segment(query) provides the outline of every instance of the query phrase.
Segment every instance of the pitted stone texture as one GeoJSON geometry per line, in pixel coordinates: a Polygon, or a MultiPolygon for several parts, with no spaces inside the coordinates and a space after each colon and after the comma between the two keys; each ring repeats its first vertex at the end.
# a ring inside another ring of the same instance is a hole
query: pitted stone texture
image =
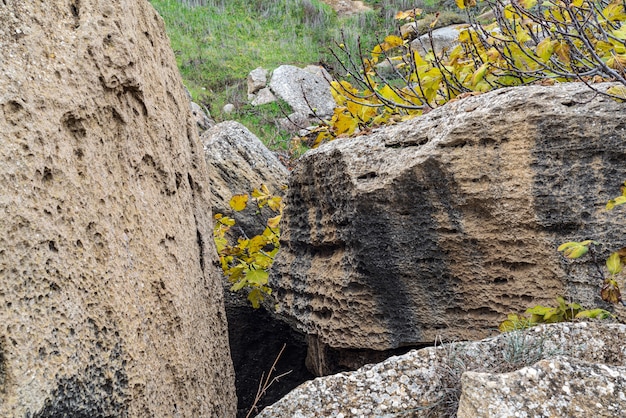
{"type": "Polygon", "coordinates": [[[0,417],[70,417],[234,416],[236,404],[220,277],[215,267],[207,167],[189,106],[162,20],[146,0],[140,0],[23,2],[9,0],[0,7],[0,263],[0,417]]]}
{"type": "Polygon", "coordinates": [[[603,209],[608,199],[619,194],[619,186],[626,177],[626,105],[595,94],[583,85],[575,83],[551,87],[534,86],[504,89],[450,103],[411,121],[380,129],[369,135],[337,140],[305,154],[291,174],[283,222],[282,246],[271,273],[271,286],[277,292],[281,313],[298,323],[300,328],[334,348],[385,350],[420,343],[433,343],[439,334],[448,340],[476,340],[492,334],[507,313],[521,311],[532,304],[551,304],[557,295],[566,295],[591,307],[600,303],[596,267],[588,257],[571,263],[555,250],[563,242],[593,238],[605,245],[600,260],[612,249],[626,247],[626,237],[622,234],[623,216],[603,209]]]}
{"type": "MultiPolygon", "coordinates": [[[[381,363],[367,365],[358,370],[314,379],[301,385],[275,404],[262,411],[258,418],[283,417],[372,417],[435,417],[448,418],[454,411],[446,410],[446,402],[450,402],[453,408],[461,392],[461,377],[469,371],[490,372],[511,372],[547,359],[563,356],[580,361],[569,360],[575,373],[579,363],[585,371],[585,363],[602,363],[592,367],[617,380],[614,396],[618,397],[623,369],[626,364],[626,349],[623,342],[626,337],[626,326],[622,324],[582,323],[561,323],[535,327],[529,330],[502,334],[482,341],[453,343],[412,351],[404,355],[390,358],[381,363]],[[620,373],[618,379],[613,372],[620,373]]],[[[581,375],[577,383],[582,387],[590,387],[598,381],[593,376],[588,379],[581,375]]],[[[582,416],[603,416],[594,413],[582,416]]],[[[589,410],[595,412],[593,405],[589,405],[589,410]]]]}
{"type": "Polygon", "coordinates": [[[333,114],[335,106],[335,102],[331,93],[330,86],[331,79],[327,72],[320,67],[321,75],[312,71],[303,69],[290,65],[282,65],[273,71],[269,86],[274,95],[288,103],[294,112],[310,117],[314,117],[316,115],[320,117],[328,117],[333,114]]]}
{"type": "MultiPolygon", "coordinates": [[[[228,204],[233,195],[249,193],[264,184],[269,188],[270,192],[280,195],[284,193],[283,187],[287,184],[289,172],[273,153],[267,149],[261,141],[243,125],[234,121],[227,121],[216,125],[201,136],[204,147],[204,155],[210,171],[209,181],[213,198],[212,208],[214,213],[231,214],[232,210],[228,204]]],[[[232,214],[237,223],[249,237],[262,233],[264,226],[259,220],[255,210],[251,209],[232,214]]]]}
{"type": "Polygon", "coordinates": [[[559,357],[549,360],[543,360],[533,365],[510,373],[502,374],[467,372],[462,375],[462,391],[457,418],[491,417],[502,417],[623,417],[626,410],[626,367],[610,366],[603,364],[591,363],[565,357],[559,357]]]}

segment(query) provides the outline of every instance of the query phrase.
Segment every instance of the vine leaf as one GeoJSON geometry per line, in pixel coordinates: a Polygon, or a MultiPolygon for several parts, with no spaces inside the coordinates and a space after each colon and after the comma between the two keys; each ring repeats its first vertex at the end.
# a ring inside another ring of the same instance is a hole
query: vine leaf
{"type": "Polygon", "coordinates": [[[249,198],[247,194],[238,194],[240,195],[235,195],[230,199],[229,204],[232,209],[236,211],[241,211],[245,209],[247,205],[248,199],[249,198]]]}
{"type": "Polygon", "coordinates": [[[564,256],[568,258],[573,259],[579,258],[586,254],[589,250],[589,246],[592,244],[598,244],[592,240],[587,240],[580,242],[567,242],[560,245],[557,250],[564,253],[564,256]]]}

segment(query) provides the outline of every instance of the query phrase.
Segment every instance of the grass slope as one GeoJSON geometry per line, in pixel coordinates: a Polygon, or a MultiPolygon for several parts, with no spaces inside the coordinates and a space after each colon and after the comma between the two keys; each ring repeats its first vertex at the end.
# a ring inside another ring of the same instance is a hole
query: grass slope
{"type": "Polygon", "coordinates": [[[342,32],[346,39],[346,44],[355,49],[359,38],[366,49],[370,49],[378,39],[393,31],[396,24],[393,19],[396,11],[420,6],[423,1],[391,0],[383,1],[379,0],[365,1],[376,10],[355,16],[339,18],[329,6],[317,0],[149,0],[164,19],[182,77],[194,100],[205,106],[215,120],[234,119],[243,123],[272,148],[285,148],[289,135],[277,128],[273,121],[281,112],[275,105],[253,108],[246,104],[246,76],[253,68],[261,67],[271,70],[283,64],[304,65],[314,63],[323,63],[335,67],[334,60],[329,50],[335,40],[340,41],[342,32]],[[227,103],[233,103],[237,110],[233,115],[222,115],[222,106],[227,103]]]}

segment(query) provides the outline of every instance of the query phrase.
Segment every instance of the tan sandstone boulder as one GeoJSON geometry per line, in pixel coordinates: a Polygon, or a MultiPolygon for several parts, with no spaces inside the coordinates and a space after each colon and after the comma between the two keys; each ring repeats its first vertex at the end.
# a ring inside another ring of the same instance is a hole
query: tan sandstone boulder
{"type": "Polygon", "coordinates": [[[161,18],[146,0],[76,1],[55,0],[43,2],[5,1],[0,7],[0,265],[0,417],[51,416],[102,417],[227,417],[235,415],[234,377],[229,352],[220,276],[214,266],[208,173],[196,128],[161,18]]]}
{"type": "Polygon", "coordinates": [[[319,345],[342,349],[387,350],[409,345],[433,343],[438,336],[448,340],[475,340],[491,335],[508,312],[521,312],[533,304],[550,304],[557,295],[565,295],[590,307],[599,303],[600,279],[590,257],[570,263],[555,250],[562,242],[593,238],[604,244],[599,259],[625,244],[623,211],[606,212],[605,201],[620,193],[619,186],[626,178],[626,105],[596,94],[583,85],[574,83],[555,87],[532,86],[501,90],[453,102],[405,123],[379,129],[371,134],[332,142],[306,154],[291,175],[283,224],[283,243],[270,278],[283,314],[318,341],[309,361],[320,375],[338,370],[327,362],[319,345]]]}

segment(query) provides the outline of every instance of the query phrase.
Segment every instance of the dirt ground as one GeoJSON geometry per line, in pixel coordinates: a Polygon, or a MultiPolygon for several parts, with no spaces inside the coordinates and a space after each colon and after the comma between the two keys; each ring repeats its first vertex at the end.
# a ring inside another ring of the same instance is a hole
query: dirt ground
{"type": "Polygon", "coordinates": [[[362,1],[340,0],[321,0],[325,3],[331,6],[341,16],[345,16],[362,12],[370,10],[370,7],[366,6],[362,1]]]}

